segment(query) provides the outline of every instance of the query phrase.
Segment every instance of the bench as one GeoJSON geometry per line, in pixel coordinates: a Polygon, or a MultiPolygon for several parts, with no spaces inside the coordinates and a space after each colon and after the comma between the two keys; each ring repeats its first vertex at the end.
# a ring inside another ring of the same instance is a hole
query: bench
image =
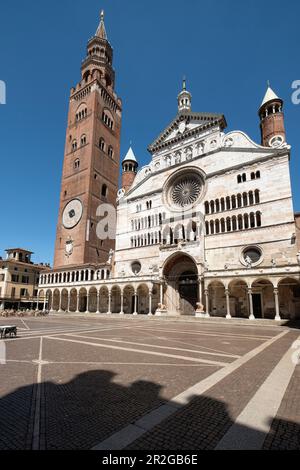
{"type": "Polygon", "coordinates": [[[0,335],[1,339],[3,338],[10,337],[10,338],[14,336],[15,338],[17,335],[17,327],[15,326],[0,326],[0,335]]]}

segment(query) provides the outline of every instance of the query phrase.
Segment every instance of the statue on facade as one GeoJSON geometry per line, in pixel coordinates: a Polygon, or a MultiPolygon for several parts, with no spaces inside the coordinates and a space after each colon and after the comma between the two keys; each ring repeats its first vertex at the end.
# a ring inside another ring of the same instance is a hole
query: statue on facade
{"type": "Polygon", "coordinates": [[[246,264],[247,268],[251,268],[252,266],[252,261],[250,257],[248,256],[246,256],[245,259],[246,264]]]}
{"type": "Polygon", "coordinates": [[[114,250],[112,249],[110,249],[109,253],[109,257],[107,263],[109,265],[113,264],[112,263],[112,261],[114,254],[114,250]]]}

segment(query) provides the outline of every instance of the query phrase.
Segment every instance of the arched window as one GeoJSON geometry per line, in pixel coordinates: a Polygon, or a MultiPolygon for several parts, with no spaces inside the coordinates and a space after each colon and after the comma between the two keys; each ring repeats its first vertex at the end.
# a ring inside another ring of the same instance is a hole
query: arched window
{"type": "Polygon", "coordinates": [[[233,195],[231,198],[231,205],[232,209],[235,209],[236,207],[236,197],[233,195]]]}
{"type": "Polygon", "coordinates": [[[209,224],[206,220],[205,225],[206,231],[206,235],[209,235],[209,224]]]}
{"type": "Polygon", "coordinates": [[[255,190],[255,203],[258,204],[260,203],[260,194],[259,190],[255,190]]]}
{"type": "Polygon", "coordinates": [[[103,184],[102,187],[101,192],[101,196],[103,197],[107,197],[108,189],[106,184],[103,184]]]}
{"type": "Polygon", "coordinates": [[[249,219],[248,214],[244,214],[244,228],[247,229],[249,228],[249,219]]]}
{"type": "Polygon", "coordinates": [[[246,176],[245,172],[242,176],[242,181],[245,182],[246,182],[247,179],[246,176]]]}
{"type": "Polygon", "coordinates": [[[243,176],[239,175],[238,174],[237,179],[238,184],[242,183],[242,177],[243,176]]]}
{"type": "Polygon", "coordinates": [[[250,213],[250,226],[251,228],[255,228],[255,220],[254,213],[250,213]]]}
{"type": "Polygon", "coordinates": [[[86,145],[87,139],[85,134],[81,136],[81,146],[86,145]]]}
{"type": "Polygon", "coordinates": [[[261,214],[260,212],[256,212],[256,223],[257,227],[261,227],[262,223],[261,225],[261,214]]]}
{"type": "Polygon", "coordinates": [[[221,211],[224,211],[225,209],[225,202],[224,198],[221,198],[221,211]]]}
{"type": "Polygon", "coordinates": [[[249,199],[249,205],[253,205],[254,203],[254,198],[253,193],[251,190],[248,195],[249,199]]]}
{"type": "Polygon", "coordinates": [[[106,125],[108,127],[111,129],[113,129],[114,125],[114,123],[112,115],[108,109],[105,109],[102,114],[102,119],[103,121],[106,125]]]}
{"type": "Polygon", "coordinates": [[[232,219],[232,230],[235,231],[237,230],[237,220],[236,216],[233,216],[232,219]]]}
{"type": "Polygon", "coordinates": [[[230,232],[231,230],[231,219],[228,217],[226,220],[226,226],[227,232],[230,232]]]}
{"type": "Polygon", "coordinates": [[[77,170],[80,168],[80,160],[78,159],[76,159],[74,163],[74,169],[77,170]]]}
{"type": "Polygon", "coordinates": [[[247,193],[243,193],[243,206],[246,207],[248,206],[248,200],[247,193]]]}
{"type": "Polygon", "coordinates": [[[260,171],[256,171],[256,179],[260,179],[261,176],[260,171]]]}
{"type": "Polygon", "coordinates": [[[218,219],[215,221],[215,224],[216,234],[220,233],[220,223],[218,219]]]}
{"type": "Polygon", "coordinates": [[[239,230],[243,230],[243,219],[242,215],[238,215],[238,228],[239,230]]]}
{"type": "Polygon", "coordinates": [[[221,211],[220,210],[220,202],[218,198],[215,202],[216,213],[217,212],[221,211]]]}
{"type": "Polygon", "coordinates": [[[222,217],[221,222],[221,232],[224,233],[225,233],[225,221],[222,217]]]}
{"type": "Polygon", "coordinates": [[[237,202],[238,208],[242,207],[242,198],[241,194],[238,194],[237,197],[237,202]]]}
{"type": "Polygon", "coordinates": [[[210,233],[213,234],[214,234],[215,230],[214,229],[214,221],[210,221],[210,233]]]}
{"type": "Polygon", "coordinates": [[[72,145],[72,150],[75,151],[77,150],[77,140],[73,140],[72,145]]]}
{"type": "Polygon", "coordinates": [[[211,201],[210,204],[210,213],[213,214],[215,212],[214,201],[211,201]]]}
{"type": "Polygon", "coordinates": [[[76,121],[79,121],[83,119],[87,116],[87,108],[85,103],[82,103],[78,108],[76,114],[76,121]]]}
{"type": "Polygon", "coordinates": [[[99,141],[99,145],[100,151],[101,149],[104,153],[105,151],[105,140],[102,138],[101,137],[99,141]]]}
{"type": "Polygon", "coordinates": [[[251,180],[254,180],[255,178],[255,174],[253,171],[251,174],[251,180]]]}
{"type": "Polygon", "coordinates": [[[108,156],[111,158],[113,158],[113,153],[114,155],[113,149],[113,148],[114,147],[110,146],[108,148],[108,156]]]}
{"type": "Polygon", "coordinates": [[[209,204],[207,200],[205,203],[205,214],[209,214],[209,204]]]}
{"type": "Polygon", "coordinates": [[[230,198],[229,196],[227,197],[226,198],[226,210],[230,210],[231,209],[231,205],[230,198]]]}

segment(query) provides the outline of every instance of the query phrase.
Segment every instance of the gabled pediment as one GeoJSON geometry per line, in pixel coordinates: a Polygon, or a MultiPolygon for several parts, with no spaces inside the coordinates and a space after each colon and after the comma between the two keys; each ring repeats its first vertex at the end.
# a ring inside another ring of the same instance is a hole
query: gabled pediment
{"type": "Polygon", "coordinates": [[[225,129],[227,125],[224,115],[218,114],[185,112],[187,113],[179,113],[158,137],[148,148],[149,152],[152,153],[170,144],[183,140],[188,137],[203,130],[203,131],[211,127],[219,126],[221,130],[225,129]]]}

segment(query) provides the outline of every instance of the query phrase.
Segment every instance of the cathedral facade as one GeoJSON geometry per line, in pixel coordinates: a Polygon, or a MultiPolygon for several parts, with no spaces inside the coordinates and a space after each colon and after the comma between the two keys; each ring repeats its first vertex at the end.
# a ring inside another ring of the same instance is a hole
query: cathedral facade
{"type": "Polygon", "coordinates": [[[192,111],[192,97],[184,82],[177,101],[177,115],[148,148],[151,157],[148,165],[138,169],[138,161],[131,147],[122,163],[122,185],[118,191],[120,139],[122,105],[114,90],[115,75],[112,65],[112,49],[108,41],[102,16],[95,36],[89,41],[87,58],[83,61],[81,82],[71,92],[54,268],[41,275],[38,293],[48,311],[179,316],[183,315],[275,319],[295,318],[300,315],[299,216],[294,214],[290,178],[290,147],[286,140],[282,101],[269,86],[258,112],[261,131],[261,144],[254,143],[243,131],[227,132],[225,115],[192,111]],[[98,220],[105,215],[107,204],[116,209],[116,236],[107,239],[97,233],[98,220]]]}

